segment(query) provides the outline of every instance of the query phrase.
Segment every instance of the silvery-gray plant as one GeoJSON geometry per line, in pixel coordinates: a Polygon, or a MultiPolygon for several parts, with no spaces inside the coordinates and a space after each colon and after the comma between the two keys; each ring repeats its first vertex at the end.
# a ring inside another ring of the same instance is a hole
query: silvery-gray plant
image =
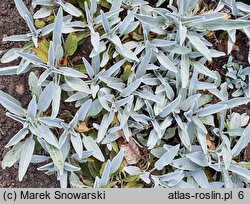
{"type": "Polygon", "coordinates": [[[239,63],[232,62],[232,58],[229,58],[228,62],[223,67],[225,70],[226,68],[226,81],[228,85],[229,88],[233,90],[232,96],[234,97],[245,96],[249,97],[250,92],[249,85],[249,77],[250,71],[249,67],[244,68],[243,66],[238,64],[239,63]]]}
{"type": "Polygon", "coordinates": [[[244,168],[234,160],[249,143],[249,121],[237,126],[234,121],[241,116],[231,113],[231,109],[250,102],[249,96],[229,98],[227,83],[221,83],[217,72],[210,70],[205,63],[226,54],[211,48],[212,44],[205,38],[209,33],[220,30],[227,32],[229,36],[228,55],[235,40],[236,30],[244,30],[246,35],[250,26],[245,4],[227,0],[216,2],[214,10],[199,13],[201,0],[169,1],[167,8],[158,7],[166,1],[159,0],[156,8],[149,5],[147,1],[139,0],[107,0],[111,8],[106,12],[99,9],[99,1],[91,0],[89,4],[85,1],[81,9],[65,1],[33,0],[33,5],[42,7],[32,16],[22,1],[15,1],[19,12],[26,20],[32,32],[28,37],[34,41],[19,49],[13,49],[3,56],[2,62],[9,62],[20,56],[22,60],[19,66],[6,67],[0,70],[0,75],[18,74],[26,72],[35,67],[44,70],[38,79],[34,74],[30,75],[29,82],[33,96],[27,110],[22,108],[19,102],[4,92],[0,91],[0,103],[9,111],[8,116],[23,124],[23,128],[11,140],[7,146],[14,146],[4,158],[3,167],[8,167],[19,161],[19,179],[22,179],[30,162],[43,162],[51,159],[53,161],[38,169],[57,174],[62,187],[67,187],[68,175],[70,187],[88,187],[79,179],[80,169],[78,164],[88,162],[87,156],[103,163],[103,171],[89,187],[106,187],[112,175],[120,168],[125,152],[121,149],[113,159],[107,154],[113,150],[112,143],[122,138],[127,142],[133,137],[141,147],[149,149],[154,162],[147,164],[147,168],[141,169],[137,166],[127,166],[123,168],[124,173],[133,176],[137,176],[146,183],[156,187],[182,187],[245,187],[250,181],[250,171],[244,168]],[[59,62],[64,58],[63,33],[83,32],[88,34],[93,48],[89,56],[90,60],[83,58],[83,64],[86,70],[84,74],[71,67],[64,66],[59,62]],[[62,90],[68,95],[66,102],[74,102],[78,110],[69,123],[57,118],[62,100],[62,90]],[[32,48],[37,45],[37,39],[47,37],[50,42],[48,53],[48,63],[44,62],[33,53],[32,48]],[[93,127],[97,132],[96,138],[87,133],[78,133],[75,126],[89,117],[97,117],[101,119],[93,122],[93,127]],[[33,29],[33,19],[44,18],[53,15],[52,9],[56,10],[55,20],[40,30],[33,29]],[[50,156],[33,155],[35,139],[50,156]],[[207,148],[207,138],[220,141],[214,149],[207,148]],[[206,168],[212,168],[217,172],[209,182],[205,172],[206,168]],[[130,70],[126,79],[120,78],[126,63],[129,64],[130,70]],[[167,141],[173,137],[177,137],[181,144],[171,145],[167,141]],[[228,14],[228,7],[236,18],[232,20],[228,14]],[[133,36],[134,32],[141,32],[127,42],[126,37],[133,36]],[[161,173],[167,167],[171,168],[172,172],[161,173]],[[215,95],[220,101],[214,104],[212,100],[215,95]],[[47,108],[52,108],[52,114],[48,117],[47,108]],[[59,129],[58,138],[54,134],[54,129],[59,129]],[[78,20],[83,14],[87,18],[78,20]],[[119,130],[124,134],[116,134],[119,130]],[[116,117],[117,122],[113,123],[116,117]]]}

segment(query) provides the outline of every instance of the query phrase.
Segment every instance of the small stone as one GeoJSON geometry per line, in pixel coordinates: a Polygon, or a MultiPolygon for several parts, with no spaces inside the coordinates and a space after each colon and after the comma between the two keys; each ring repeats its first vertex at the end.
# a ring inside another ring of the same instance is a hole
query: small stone
{"type": "Polygon", "coordinates": [[[16,89],[15,89],[18,94],[23,95],[24,91],[24,87],[23,84],[19,84],[21,85],[16,85],[16,89]]]}
{"type": "Polygon", "coordinates": [[[0,22],[0,28],[3,28],[4,26],[4,24],[1,20],[0,22]]]}
{"type": "Polygon", "coordinates": [[[241,61],[244,60],[244,56],[240,54],[237,54],[237,60],[241,61]]]}
{"type": "Polygon", "coordinates": [[[2,16],[3,16],[7,15],[8,11],[7,10],[3,10],[2,12],[2,16]]]}

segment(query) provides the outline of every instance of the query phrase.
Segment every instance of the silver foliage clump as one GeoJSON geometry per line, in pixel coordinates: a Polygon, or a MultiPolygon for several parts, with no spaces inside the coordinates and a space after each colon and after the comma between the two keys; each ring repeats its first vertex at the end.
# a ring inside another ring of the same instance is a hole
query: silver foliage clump
{"type": "Polygon", "coordinates": [[[236,63],[232,62],[232,58],[230,56],[228,63],[223,66],[224,69],[226,69],[226,81],[228,85],[229,88],[233,90],[232,96],[235,97],[244,96],[249,97],[250,95],[249,79],[250,71],[250,67],[248,67],[244,68],[243,66],[236,63]]]}
{"type": "MultiPolygon", "coordinates": [[[[9,142],[6,147],[12,147],[2,162],[3,169],[19,162],[19,181],[23,178],[30,163],[49,162],[38,169],[50,173],[56,173],[62,187],[67,187],[68,175],[72,187],[87,187],[80,180],[77,173],[81,170],[78,164],[87,162],[89,156],[104,163],[107,157],[105,149],[109,151],[113,149],[112,142],[118,141],[117,131],[122,131],[124,139],[128,141],[132,136],[143,147],[149,149],[155,163],[149,164],[147,169],[141,169],[136,166],[126,166],[123,170],[129,175],[138,176],[146,183],[155,187],[178,188],[200,187],[204,188],[235,187],[249,187],[250,171],[243,167],[235,159],[250,142],[250,130],[249,117],[244,114],[230,113],[233,108],[250,102],[249,89],[248,70],[227,65],[228,73],[228,82],[221,83],[217,72],[211,70],[206,66],[206,62],[227,54],[212,48],[212,44],[206,38],[208,33],[220,30],[228,32],[228,53],[229,55],[236,40],[236,30],[242,30],[250,37],[249,5],[227,0],[219,1],[212,11],[199,12],[200,0],[176,0],[177,5],[170,1],[167,8],[159,8],[166,1],[159,1],[155,7],[150,6],[146,0],[106,0],[112,5],[109,11],[98,11],[98,0],[85,1],[82,8],[77,8],[73,5],[64,1],[32,0],[32,6],[41,8],[32,16],[22,1],[15,0],[18,11],[28,25],[30,34],[5,37],[4,41],[32,41],[23,48],[13,48],[2,57],[2,63],[7,63],[21,57],[22,59],[19,65],[0,69],[0,75],[22,74],[38,67],[43,71],[38,79],[32,71],[29,78],[33,98],[25,110],[18,101],[4,92],[0,91],[0,104],[8,110],[7,116],[21,123],[23,127],[9,142]],[[72,67],[61,66],[60,62],[64,55],[62,34],[88,32],[93,49],[89,55],[90,61],[83,58],[85,73],[76,70],[72,67]],[[104,113],[100,122],[92,125],[98,132],[96,139],[91,136],[76,132],[75,126],[86,118],[99,115],[104,113]],[[62,100],[62,92],[66,92],[68,97],[64,102],[74,102],[78,110],[69,123],[60,118],[59,113],[62,100]],[[31,49],[38,46],[38,39],[48,35],[52,32],[52,38],[49,44],[48,60],[45,64],[31,49]],[[54,22],[40,29],[35,28],[33,21],[53,15],[54,10],[56,14],[54,22]],[[142,37],[134,38],[125,43],[122,39],[138,29],[142,29],[142,37]],[[50,156],[43,156],[34,154],[36,141],[50,156]],[[131,70],[125,80],[120,77],[125,63],[131,64],[131,70]],[[174,137],[178,138],[180,144],[172,145],[165,142],[174,137]],[[228,87],[237,89],[233,99],[229,98],[228,87]],[[205,171],[208,168],[215,170],[215,175],[209,179],[205,171]],[[208,141],[219,141],[217,146],[213,148],[208,147],[208,141]],[[228,17],[227,10],[237,17],[234,21],[228,17]],[[173,170],[169,173],[160,174],[167,166],[173,170]],[[211,103],[214,96],[218,98],[219,102],[211,103]],[[45,112],[48,108],[52,109],[50,116],[45,112]],[[85,15],[85,21],[75,18],[85,15]],[[118,121],[113,127],[114,116],[118,121]],[[148,133],[145,137],[142,133],[145,129],[148,133]],[[60,135],[55,136],[55,128],[60,135]]],[[[96,177],[94,183],[89,187],[103,187],[109,183],[110,176],[118,170],[124,158],[124,152],[122,148],[115,157],[106,161],[101,177],[96,177]]]]}

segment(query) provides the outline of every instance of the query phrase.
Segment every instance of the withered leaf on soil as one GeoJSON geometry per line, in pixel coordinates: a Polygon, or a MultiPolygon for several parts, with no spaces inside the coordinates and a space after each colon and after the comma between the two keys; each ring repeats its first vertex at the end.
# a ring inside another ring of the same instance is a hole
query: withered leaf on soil
{"type": "Polygon", "coordinates": [[[84,133],[88,132],[94,128],[89,128],[86,123],[87,122],[82,121],[80,122],[76,125],[75,129],[77,132],[84,133]]]}
{"type": "Polygon", "coordinates": [[[141,159],[142,158],[141,153],[138,146],[134,140],[133,138],[130,138],[129,142],[128,142],[123,139],[119,139],[118,144],[120,148],[124,150],[124,155],[125,159],[129,165],[133,165],[138,163],[141,159]]]}

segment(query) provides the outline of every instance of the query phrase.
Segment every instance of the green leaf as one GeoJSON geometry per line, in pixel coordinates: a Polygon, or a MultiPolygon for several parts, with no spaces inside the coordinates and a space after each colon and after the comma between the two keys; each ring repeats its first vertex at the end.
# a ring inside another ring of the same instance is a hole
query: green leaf
{"type": "Polygon", "coordinates": [[[71,56],[76,52],[78,43],[78,38],[76,34],[74,33],[70,33],[67,37],[66,41],[64,46],[65,52],[66,57],[71,56]]]}
{"type": "Polygon", "coordinates": [[[239,162],[238,165],[242,167],[250,170],[250,162],[239,162]]]}
{"type": "Polygon", "coordinates": [[[43,28],[46,24],[44,20],[36,19],[35,22],[35,26],[38,28],[43,28]]]}

